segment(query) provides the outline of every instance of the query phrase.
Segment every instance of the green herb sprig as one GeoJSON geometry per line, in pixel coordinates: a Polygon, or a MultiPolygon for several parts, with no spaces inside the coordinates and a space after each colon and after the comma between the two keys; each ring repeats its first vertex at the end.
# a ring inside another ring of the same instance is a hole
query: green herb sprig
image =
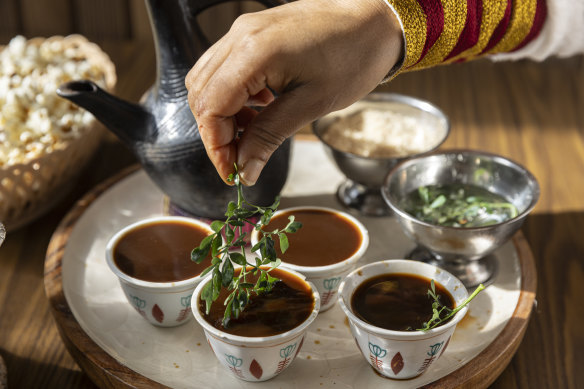
{"type": "Polygon", "coordinates": [[[406,204],[406,211],[422,221],[433,224],[456,227],[480,227],[499,223],[514,218],[518,215],[518,209],[511,203],[506,201],[501,197],[480,188],[469,185],[465,186],[451,185],[442,186],[419,186],[417,193],[419,199],[416,203],[406,204]]]}
{"type": "Polygon", "coordinates": [[[428,291],[428,296],[433,299],[432,307],[433,311],[433,316],[429,321],[424,323],[423,328],[416,330],[425,332],[442,324],[447,321],[467,305],[486,287],[482,284],[480,284],[471,295],[455,308],[451,309],[445,306],[439,301],[439,297],[436,293],[434,280],[432,279],[430,288],[428,291]]]}
{"type": "Polygon", "coordinates": [[[201,297],[206,303],[206,313],[208,314],[212,304],[218,297],[222,288],[226,288],[231,292],[225,300],[225,309],[222,326],[227,327],[232,316],[237,318],[247,305],[253,293],[258,294],[269,291],[278,279],[269,274],[272,270],[280,265],[281,261],[277,256],[274,241],[275,236],[279,239],[280,250],[283,254],[290,246],[286,234],[295,232],[303,226],[290,215],[288,224],[284,228],[271,231],[263,229],[270,221],[279,204],[278,196],[272,205],[265,207],[254,205],[246,201],[243,195],[243,188],[236,165],[235,172],[228,177],[228,181],[233,182],[237,190],[237,202],[229,202],[225,215],[227,219],[213,221],[210,228],[215,232],[203,239],[198,247],[194,248],[191,253],[191,260],[197,263],[202,262],[211,251],[212,260],[211,265],[200,274],[201,278],[212,272],[212,280],[202,290],[201,297]],[[254,264],[248,260],[245,250],[245,238],[248,233],[242,230],[246,224],[251,225],[260,233],[261,237],[251,250],[260,254],[254,257],[254,264]],[[238,275],[234,272],[236,264],[242,267],[238,275]],[[256,276],[260,273],[255,283],[250,282],[251,275],[256,276]],[[260,215],[259,222],[253,222],[252,217],[260,215]]]}

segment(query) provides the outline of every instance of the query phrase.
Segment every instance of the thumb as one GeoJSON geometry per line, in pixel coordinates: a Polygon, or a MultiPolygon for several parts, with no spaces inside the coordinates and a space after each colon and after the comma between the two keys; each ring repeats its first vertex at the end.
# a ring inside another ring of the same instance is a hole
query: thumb
{"type": "Polygon", "coordinates": [[[237,164],[239,168],[240,176],[244,184],[249,185],[255,184],[261,172],[273,153],[286,139],[294,134],[302,127],[324,114],[327,107],[321,102],[332,100],[317,98],[316,88],[304,85],[290,91],[285,92],[258,114],[246,127],[237,144],[237,164]]]}

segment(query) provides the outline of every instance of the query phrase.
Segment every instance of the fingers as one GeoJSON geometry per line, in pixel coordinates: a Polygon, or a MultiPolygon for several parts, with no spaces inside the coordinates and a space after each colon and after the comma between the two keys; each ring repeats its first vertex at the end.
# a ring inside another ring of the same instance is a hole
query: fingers
{"type": "Polygon", "coordinates": [[[243,107],[235,116],[236,126],[237,124],[237,129],[243,131],[251,122],[258,114],[259,113],[255,110],[247,107],[243,107]]]}
{"type": "Polygon", "coordinates": [[[382,80],[401,55],[403,35],[398,23],[382,2],[377,0],[355,2],[347,0],[331,0],[334,6],[330,2],[306,0],[302,2],[295,2],[238,18],[227,35],[215,44],[197,63],[189,73],[185,82],[189,91],[189,104],[199,125],[199,130],[209,156],[223,180],[232,172],[235,161],[239,165],[243,183],[252,185],[277,147],[300,128],[323,114],[345,107],[370,91],[382,80]],[[266,107],[259,113],[248,108],[252,105],[266,107]],[[241,137],[236,139],[238,129],[243,131],[241,137]],[[279,95],[275,100],[272,90],[277,91],[279,95]]]}
{"type": "Polygon", "coordinates": [[[296,132],[303,126],[318,118],[325,108],[319,101],[324,100],[318,98],[317,88],[307,86],[303,86],[282,95],[260,113],[256,115],[244,131],[237,145],[238,150],[237,163],[242,181],[246,185],[251,185],[255,183],[272,154],[285,140],[296,132]]]}
{"type": "MultiPolygon", "coordinates": [[[[253,118],[254,112],[245,105],[266,105],[273,101],[274,97],[266,86],[265,76],[260,72],[261,66],[253,66],[249,62],[249,56],[233,54],[225,56],[224,52],[231,52],[229,48],[225,48],[215,45],[212,54],[216,57],[210,58],[206,55],[202,58],[203,64],[197,63],[189,73],[185,82],[189,91],[189,104],[199,126],[199,131],[209,157],[223,180],[227,183],[227,177],[232,173],[237,157],[237,146],[235,142],[238,127],[245,127],[253,118]]],[[[221,44],[230,46],[230,42],[227,40],[221,44]]]]}
{"type": "Polygon", "coordinates": [[[272,93],[268,88],[264,88],[258,93],[248,98],[247,105],[254,106],[265,106],[271,103],[275,99],[273,94],[272,93]]]}

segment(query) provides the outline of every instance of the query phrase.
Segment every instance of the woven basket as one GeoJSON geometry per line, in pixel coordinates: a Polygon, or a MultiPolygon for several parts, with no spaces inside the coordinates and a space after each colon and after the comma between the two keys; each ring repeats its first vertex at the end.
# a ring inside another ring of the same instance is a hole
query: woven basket
{"type": "MultiPolygon", "coordinates": [[[[23,164],[16,164],[0,168],[0,219],[5,225],[7,231],[12,231],[34,220],[58,203],[69,191],[75,184],[77,178],[100,144],[103,127],[96,119],[87,127],[81,137],[68,141],[61,147],[23,164]]],[[[56,36],[46,40],[61,40],[66,47],[79,47],[86,59],[103,69],[105,76],[106,89],[113,92],[117,79],[114,65],[108,56],[95,44],[88,41],[85,37],[78,35],[71,35],[66,37],[56,36]]],[[[45,40],[44,38],[32,38],[28,43],[39,44],[45,40]]],[[[0,51],[4,48],[0,45],[0,51]]]]}

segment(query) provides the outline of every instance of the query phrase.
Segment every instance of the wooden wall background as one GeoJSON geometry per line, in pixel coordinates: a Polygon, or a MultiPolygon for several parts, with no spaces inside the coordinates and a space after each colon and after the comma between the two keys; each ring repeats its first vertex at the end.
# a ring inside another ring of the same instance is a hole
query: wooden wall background
{"type": "MultiPolygon", "coordinates": [[[[121,41],[151,41],[152,37],[144,0],[0,0],[0,45],[6,44],[14,35],[21,34],[28,38],[39,36],[65,35],[73,33],[79,33],[96,42],[121,41]]],[[[215,40],[226,32],[235,18],[242,13],[260,10],[264,7],[253,1],[237,2],[231,1],[209,9],[202,13],[199,17],[199,22],[209,38],[215,40]]]]}

